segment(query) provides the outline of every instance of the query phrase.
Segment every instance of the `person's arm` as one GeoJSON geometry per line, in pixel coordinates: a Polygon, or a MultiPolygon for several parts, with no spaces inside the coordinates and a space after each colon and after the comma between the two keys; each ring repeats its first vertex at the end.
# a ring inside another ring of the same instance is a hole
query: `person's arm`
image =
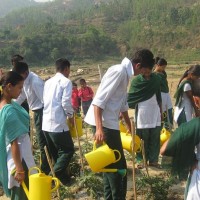
{"type": "Polygon", "coordinates": [[[95,105],[93,105],[94,107],[94,111],[95,121],[96,127],[95,140],[97,144],[100,143],[102,143],[104,140],[103,123],[102,125],[102,112],[103,110],[99,107],[95,105]]]}
{"type": "Polygon", "coordinates": [[[192,90],[188,90],[190,91],[185,91],[185,93],[189,99],[193,107],[195,112],[195,116],[198,117],[199,115],[200,114],[198,109],[195,104],[193,97],[192,90]]]}
{"type": "Polygon", "coordinates": [[[23,168],[21,159],[20,154],[20,150],[19,148],[17,139],[15,140],[11,143],[11,149],[12,157],[14,161],[16,169],[15,176],[14,175],[15,180],[19,182],[20,184],[23,180],[24,182],[25,177],[25,173],[23,168]]]}
{"type": "Polygon", "coordinates": [[[93,98],[94,94],[94,93],[91,87],[88,87],[89,91],[88,97],[91,98],[93,98]]]}
{"type": "Polygon", "coordinates": [[[162,146],[160,149],[160,154],[163,155],[164,155],[165,151],[169,141],[169,138],[162,146]]]}
{"type": "Polygon", "coordinates": [[[126,124],[126,128],[127,128],[129,133],[131,133],[131,124],[130,119],[128,113],[128,111],[124,111],[126,112],[121,112],[121,116],[122,115],[124,120],[126,124]]]}
{"type": "Polygon", "coordinates": [[[67,117],[72,118],[73,116],[74,111],[71,103],[72,89],[72,83],[70,82],[68,82],[64,87],[62,98],[62,106],[65,113],[67,117]]]}

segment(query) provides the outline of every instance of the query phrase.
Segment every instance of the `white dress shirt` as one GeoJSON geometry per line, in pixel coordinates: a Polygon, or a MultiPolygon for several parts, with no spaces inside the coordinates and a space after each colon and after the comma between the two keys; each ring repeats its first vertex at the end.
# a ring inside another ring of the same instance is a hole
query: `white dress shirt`
{"type": "Polygon", "coordinates": [[[24,82],[23,89],[20,95],[16,100],[17,103],[21,105],[27,98],[27,100],[28,104],[30,109],[33,110],[37,110],[43,108],[43,96],[44,82],[39,76],[32,72],[29,72],[29,74],[25,80],[24,82]]]}
{"type": "Polygon", "coordinates": [[[95,126],[94,108],[93,104],[99,107],[103,110],[102,115],[102,120],[103,126],[110,129],[119,130],[119,123],[118,121],[120,112],[124,112],[128,110],[127,95],[127,88],[129,81],[130,77],[134,74],[133,67],[131,62],[128,58],[124,58],[121,64],[115,65],[110,67],[105,74],[102,79],[98,89],[90,107],[84,120],[87,123],[95,126]]]}
{"type": "Polygon", "coordinates": [[[68,117],[72,117],[74,112],[71,103],[72,88],[72,84],[70,80],[60,73],[56,73],[56,75],[45,82],[43,99],[44,101],[43,117],[42,130],[49,132],[59,132],[68,131],[69,129],[66,123],[66,118],[68,117]]]}

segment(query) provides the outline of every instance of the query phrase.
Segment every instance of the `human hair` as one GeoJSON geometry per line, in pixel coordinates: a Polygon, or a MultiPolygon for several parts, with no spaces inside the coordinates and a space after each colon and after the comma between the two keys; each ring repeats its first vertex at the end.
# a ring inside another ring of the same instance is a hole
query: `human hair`
{"type": "Polygon", "coordinates": [[[158,66],[163,66],[167,65],[167,61],[163,58],[157,57],[155,59],[155,64],[160,65],[158,66]]]}
{"type": "Polygon", "coordinates": [[[200,65],[192,65],[190,68],[185,71],[183,75],[180,79],[178,85],[179,86],[182,80],[188,76],[190,74],[194,75],[195,76],[200,77],[200,65]]]}
{"type": "Polygon", "coordinates": [[[153,69],[155,62],[154,56],[152,52],[150,50],[146,49],[140,49],[136,51],[133,56],[132,55],[131,61],[133,64],[137,64],[140,63],[140,68],[146,68],[153,69]]]}
{"type": "Polygon", "coordinates": [[[63,72],[66,68],[70,68],[70,63],[67,59],[63,58],[58,58],[60,59],[57,59],[55,63],[57,73],[58,72],[63,72]]]}
{"type": "Polygon", "coordinates": [[[18,73],[19,74],[23,74],[28,71],[29,71],[29,68],[27,63],[20,61],[21,62],[16,62],[12,70],[18,73]]]}
{"type": "Polygon", "coordinates": [[[82,80],[81,78],[79,82],[82,83],[86,83],[86,80],[82,78],[82,80]]]}
{"type": "Polygon", "coordinates": [[[8,85],[9,83],[13,86],[17,85],[19,82],[24,80],[22,76],[16,72],[14,71],[10,71],[6,73],[5,73],[0,80],[0,87],[3,89],[1,90],[0,91],[0,100],[1,100],[3,93],[2,91],[3,91],[7,84],[8,85]]]}
{"type": "Polygon", "coordinates": [[[15,62],[23,61],[24,57],[18,54],[16,54],[12,56],[11,61],[11,62],[13,66],[17,63],[15,62]]]}
{"type": "Polygon", "coordinates": [[[197,96],[200,97],[200,79],[197,79],[193,81],[193,85],[192,89],[193,93],[193,96],[197,96]]]}

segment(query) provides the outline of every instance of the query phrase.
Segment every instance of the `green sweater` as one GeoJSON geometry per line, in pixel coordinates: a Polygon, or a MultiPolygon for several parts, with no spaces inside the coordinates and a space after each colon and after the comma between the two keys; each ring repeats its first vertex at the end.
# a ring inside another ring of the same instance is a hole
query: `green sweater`
{"type": "Polygon", "coordinates": [[[160,86],[161,82],[161,78],[154,73],[152,73],[149,80],[146,80],[141,74],[137,76],[132,80],[129,91],[128,96],[128,103],[129,107],[135,109],[137,104],[141,102],[145,101],[149,99],[154,95],[156,94],[156,97],[159,105],[162,101],[161,96],[161,91],[160,86]]]}

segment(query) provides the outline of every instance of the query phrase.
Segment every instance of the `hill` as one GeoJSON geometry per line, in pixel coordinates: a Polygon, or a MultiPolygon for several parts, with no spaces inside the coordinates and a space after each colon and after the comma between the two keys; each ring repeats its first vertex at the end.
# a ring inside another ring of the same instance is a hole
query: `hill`
{"type": "Polygon", "coordinates": [[[54,2],[50,2],[43,5],[31,7],[14,11],[3,18],[1,22],[0,39],[0,64],[8,64],[11,55],[17,52],[23,54],[31,63],[42,63],[46,65],[51,64],[57,57],[66,56],[73,60],[78,60],[80,61],[88,59],[102,60],[108,56],[115,57],[130,55],[133,50],[140,47],[144,47],[152,49],[155,55],[163,56],[172,61],[183,61],[198,60],[200,51],[200,37],[199,39],[200,28],[198,25],[200,18],[199,12],[200,4],[198,0],[122,0],[112,0],[108,1],[98,0],[55,0],[54,2]]]}
{"type": "Polygon", "coordinates": [[[10,12],[18,9],[21,8],[32,6],[38,4],[35,1],[31,0],[1,0],[0,3],[1,7],[0,5],[0,17],[2,17],[9,13],[10,12]]]}

